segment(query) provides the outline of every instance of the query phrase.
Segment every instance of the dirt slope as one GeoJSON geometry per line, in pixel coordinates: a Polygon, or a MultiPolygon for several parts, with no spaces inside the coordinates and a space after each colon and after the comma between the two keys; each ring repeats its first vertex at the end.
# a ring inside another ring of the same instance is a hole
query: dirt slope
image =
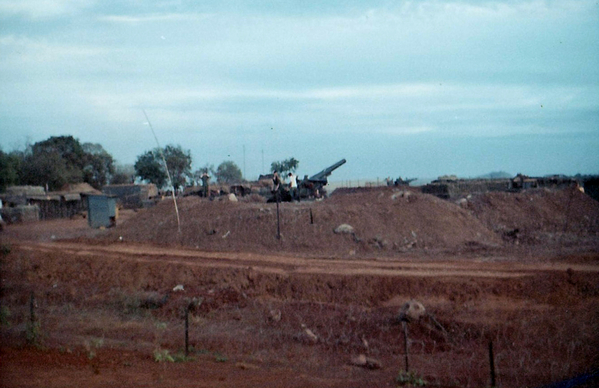
{"type": "Polygon", "coordinates": [[[415,190],[405,191],[390,188],[356,189],[335,194],[322,202],[282,203],[279,210],[281,240],[277,239],[277,204],[254,202],[207,201],[196,197],[187,197],[178,201],[182,233],[177,233],[177,224],[173,201],[164,201],[154,208],[141,211],[107,235],[109,242],[122,238],[128,241],[194,247],[204,250],[266,252],[287,252],[291,254],[341,257],[362,256],[389,256],[417,250],[430,252],[493,249],[510,244],[591,244],[596,246],[599,234],[599,203],[576,190],[556,191],[539,190],[520,193],[493,193],[472,197],[462,206],[415,190]],[[342,224],[350,224],[354,229],[354,234],[335,234],[333,230],[342,224]]]}

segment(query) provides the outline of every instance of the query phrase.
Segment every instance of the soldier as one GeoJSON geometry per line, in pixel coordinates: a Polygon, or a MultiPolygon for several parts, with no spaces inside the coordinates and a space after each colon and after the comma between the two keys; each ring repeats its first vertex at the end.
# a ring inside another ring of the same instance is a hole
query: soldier
{"type": "Polygon", "coordinates": [[[273,173],[273,179],[272,177],[273,183],[273,193],[277,202],[280,201],[281,180],[279,176],[278,171],[275,170],[273,173]]]}
{"type": "Polygon", "coordinates": [[[208,198],[209,194],[209,180],[210,178],[206,171],[205,170],[201,177],[203,189],[203,196],[206,198],[208,198]]]}
{"type": "Polygon", "coordinates": [[[288,173],[289,183],[289,193],[291,196],[292,200],[299,200],[298,191],[296,176],[291,172],[288,173]]]}

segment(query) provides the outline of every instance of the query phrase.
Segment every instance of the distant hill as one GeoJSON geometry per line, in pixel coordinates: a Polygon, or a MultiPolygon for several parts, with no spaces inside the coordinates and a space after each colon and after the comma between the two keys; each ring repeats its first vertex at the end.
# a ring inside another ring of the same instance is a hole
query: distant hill
{"type": "Polygon", "coordinates": [[[491,172],[487,174],[476,177],[479,179],[502,179],[511,178],[514,176],[513,175],[504,171],[500,171],[496,172],[491,172]]]}

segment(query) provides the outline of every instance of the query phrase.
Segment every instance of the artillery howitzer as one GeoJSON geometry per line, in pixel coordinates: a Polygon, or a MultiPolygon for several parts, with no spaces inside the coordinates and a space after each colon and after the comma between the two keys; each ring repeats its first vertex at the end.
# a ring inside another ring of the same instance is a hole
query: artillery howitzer
{"type": "Polygon", "coordinates": [[[299,183],[300,196],[304,198],[313,197],[318,198],[326,195],[326,192],[324,188],[328,183],[328,178],[332,172],[347,162],[344,158],[336,163],[325,169],[315,174],[310,177],[305,176],[303,180],[299,183]]]}
{"type": "MultiPolygon", "coordinates": [[[[342,165],[346,163],[346,159],[343,159],[338,162],[314,175],[310,177],[306,176],[300,181],[298,183],[299,194],[300,198],[320,198],[325,196],[326,192],[324,188],[328,183],[328,178],[331,174],[331,173],[342,165]]],[[[292,201],[288,188],[281,186],[279,193],[279,201],[288,202],[292,201]]],[[[272,179],[272,175],[261,176],[261,179],[272,179]]],[[[274,202],[275,200],[274,196],[270,196],[267,202],[274,202]]]]}
{"type": "Polygon", "coordinates": [[[400,177],[394,181],[394,185],[397,186],[409,186],[411,182],[417,180],[417,178],[408,178],[404,179],[400,177]]]}

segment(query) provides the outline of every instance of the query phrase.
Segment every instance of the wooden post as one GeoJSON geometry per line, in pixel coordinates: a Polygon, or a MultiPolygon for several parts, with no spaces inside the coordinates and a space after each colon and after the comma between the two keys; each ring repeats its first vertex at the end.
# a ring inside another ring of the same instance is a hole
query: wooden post
{"type": "Polygon", "coordinates": [[[314,224],[312,209],[310,207],[310,224],[314,224]]]}
{"type": "Polygon", "coordinates": [[[408,333],[407,322],[402,320],[402,324],[404,333],[404,340],[405,360],[405,371],[409,373],[409,342],[408,333]]]}
{"type": "Polygon", "coordinates": [[[188,357],[189,353],[189,311],[190,307],[188,303],[185,309],[185,357],[188,357]]]}
{"type": "Polygon", "coordinates": [[[279,196],[278,192],[275,194],[276,198],[277,216],[277,234],[276,238],[279,239],[281,238],[280,231],[280,221],[279,202],[279,196]]]}
{"type": "Polygon", "coordinates": [[[35,300],[34,293],[35,292],[31,291],[30,300],[30,321],[32,326],[32,328],[35,323],[35,300]]]}
{"type": "Polygon", "coordinates": [[[489,355],[490,369],[491,383],[491,387],[496,387],[496,382],[495,365],[494,360],[493,343],[491,340],[489,343],[489,355]]]}

